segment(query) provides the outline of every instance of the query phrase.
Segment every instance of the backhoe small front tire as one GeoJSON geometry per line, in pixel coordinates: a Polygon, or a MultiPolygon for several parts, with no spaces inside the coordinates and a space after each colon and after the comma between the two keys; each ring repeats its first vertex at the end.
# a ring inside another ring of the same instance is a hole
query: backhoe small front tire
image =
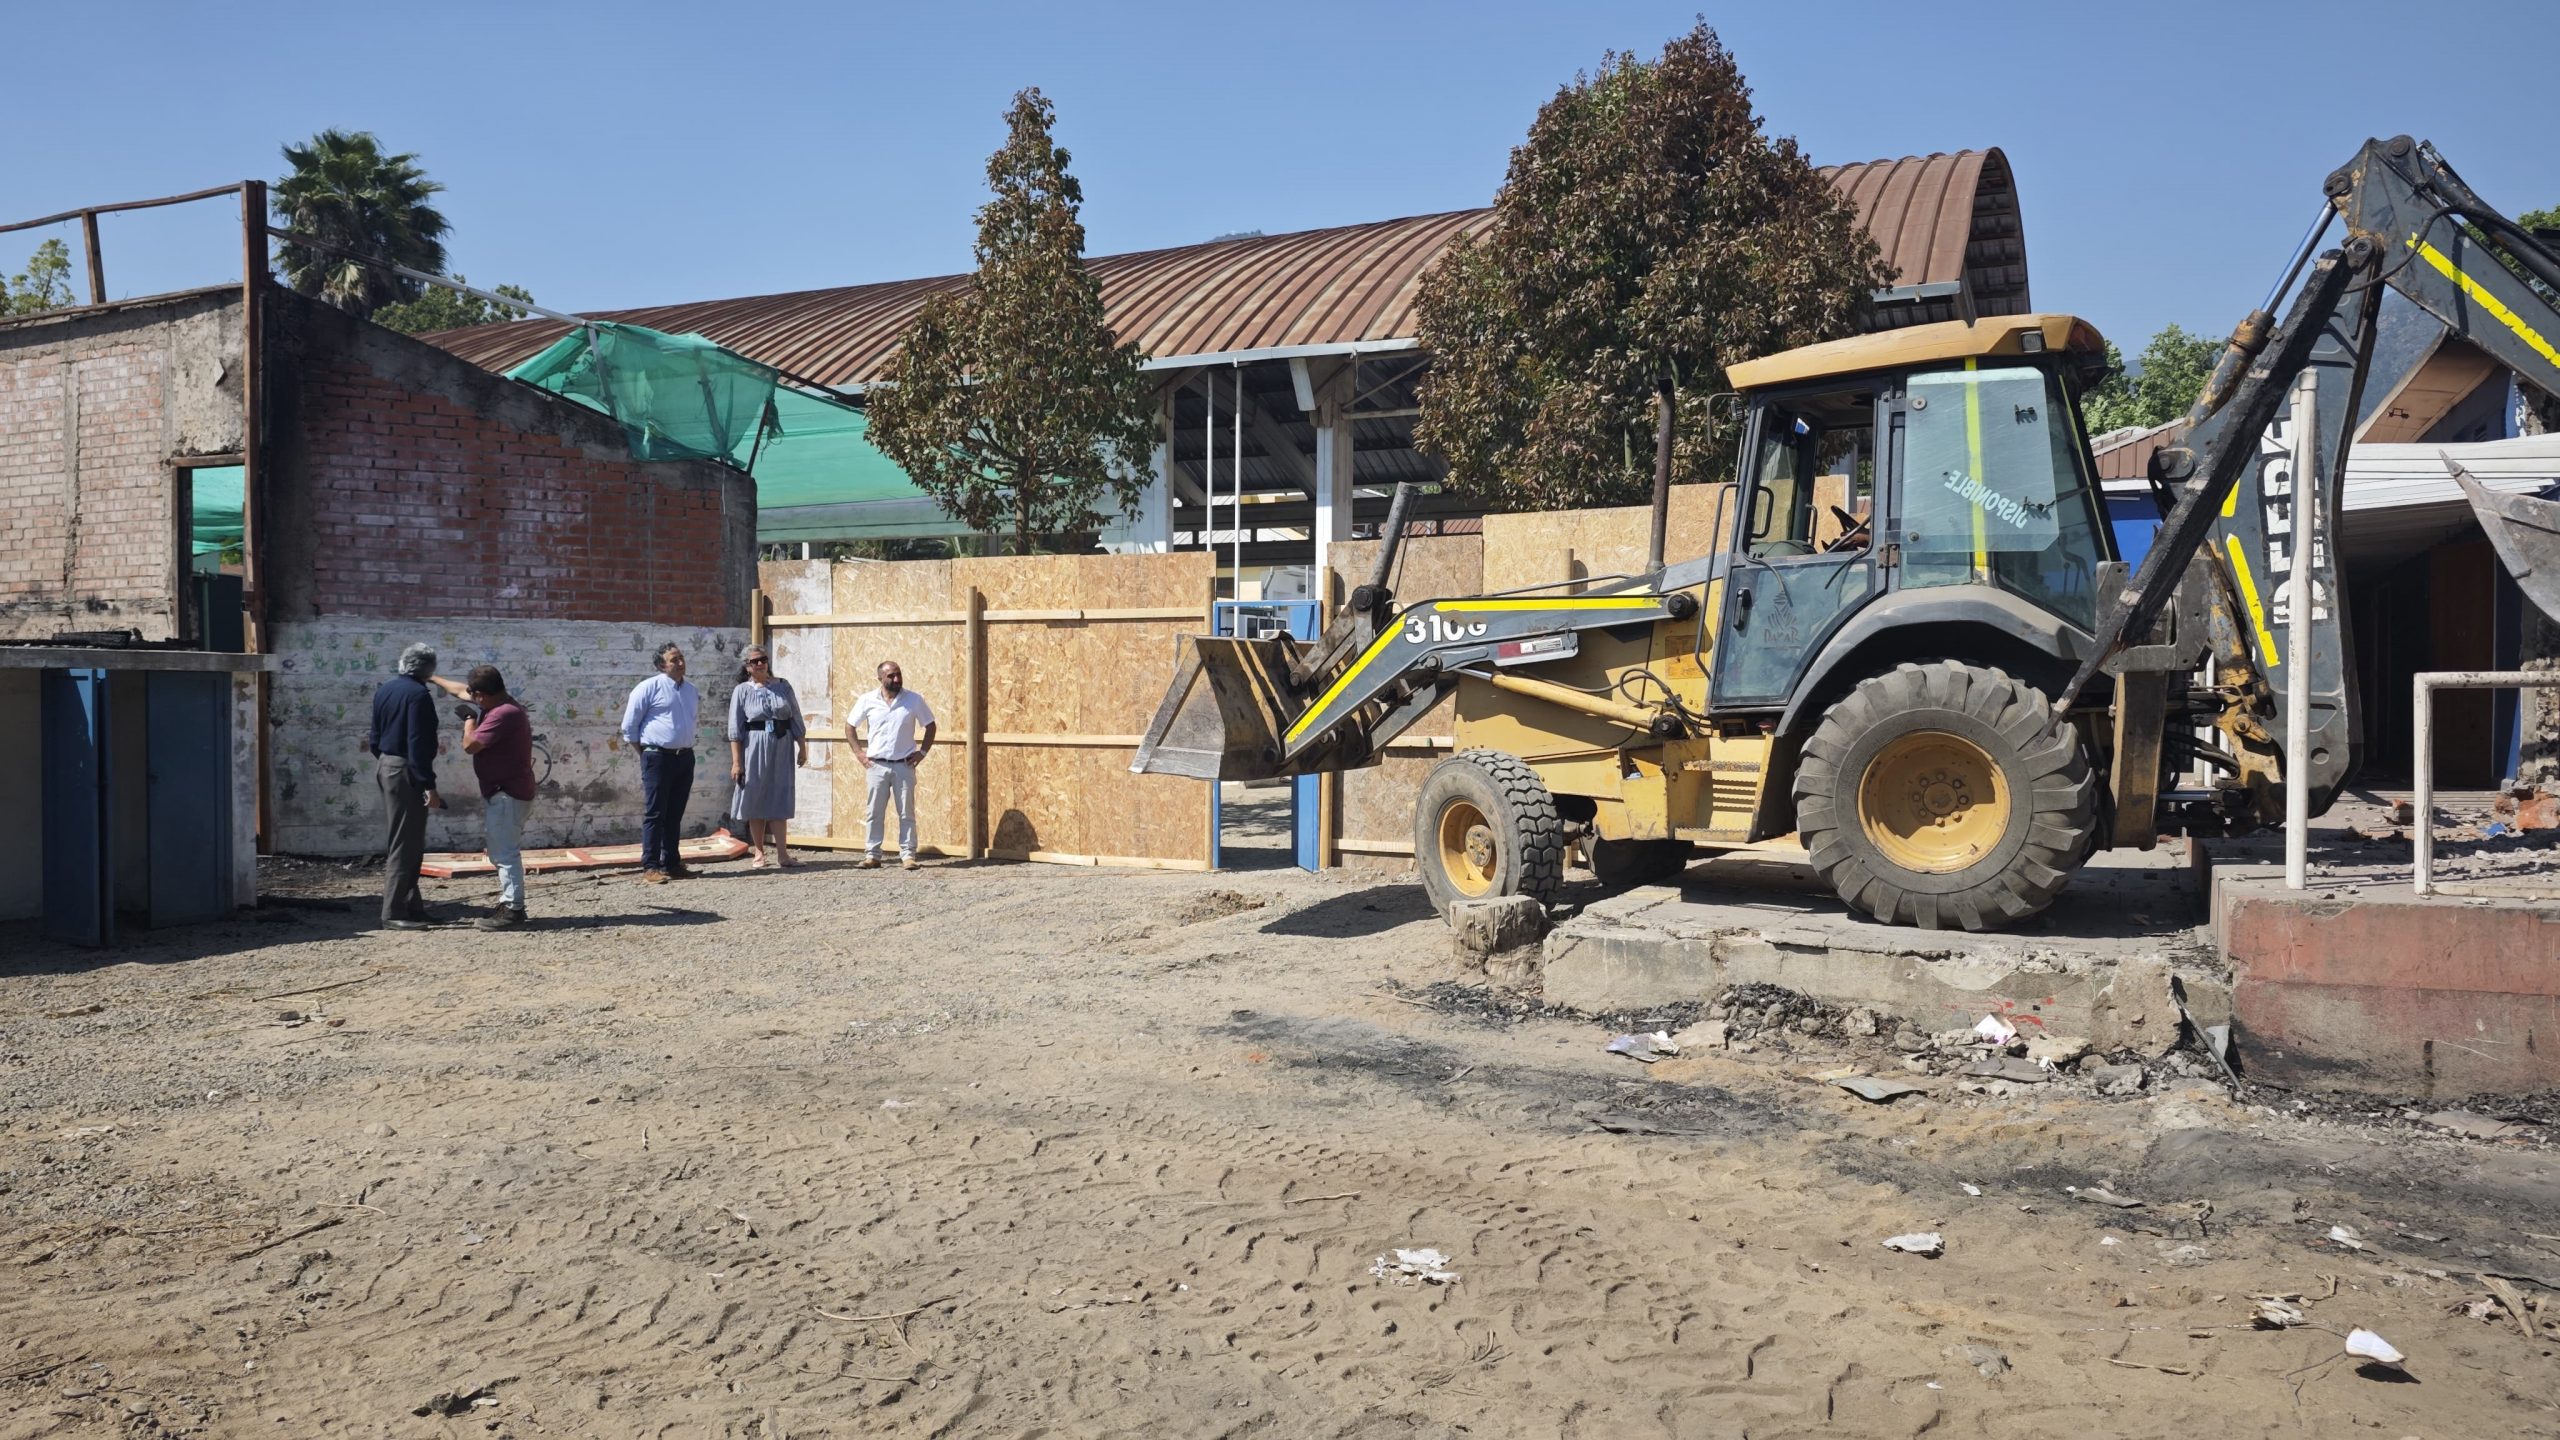
{"type": "Polygon", "coordinates": [[[1804,745],[1793,788],[1798,832],[1816,869],[1848,905],[1887,923],[1980,931],[2012,924],[2047,908],[2090,847],[2096,828],[2096,788],[2076,730],[2058,721],[2046,697],[1998,670],[1940,661],[1905,665],[1863,682],[1831,708],[1804,745]]]}
{"type": "Polygon", "coordinates": [[[1562,821],[1550,791],[1534,770],[1516,756],[1493,750],[1469,750],[1439,763],[1427,775],[1416,800],[1415,863],[1434,909],[1445,917],[1456,902],[1522,894],[1550,904],[1562,885],[1564,845],[1562,821]]]}

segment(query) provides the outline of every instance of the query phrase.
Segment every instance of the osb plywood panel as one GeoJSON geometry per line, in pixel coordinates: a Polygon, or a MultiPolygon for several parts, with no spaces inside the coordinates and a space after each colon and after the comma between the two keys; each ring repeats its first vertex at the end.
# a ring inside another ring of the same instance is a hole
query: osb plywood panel
{"type": "MultiPolygon", "coordinates": [[[[799,699],[806,724],[813,730],[835,729],[841,717],[836,711],[832,685],[833,632],[824,628],[776,628],[768,638],[775,675],[790,683],[799,699]]],[[[833,566],[828,560],[761,561],[757,579],[775,614],[825,613],[832,608],[833,566]]],[[[833,769],[842,746],[819,744],[809,747],[810,765],[795,770],[795,829],[821,837],[830,834],[834,807],[833,769]]]]}
{"type": "MultiPolygon", "coordinates": [[[[1338,838],[1355,841],[1410,842],[1413,800],[1427,771],[1450,751],[1396,748],[1377,765],[1345,772],[1342,778],[1338,838]]],[[[1483,593],[1484,536],[1409,537],[1400,548],[1394,587],[1402,604],[1483,593]]],[[[1360,541],[1330,546],[1327,562],[1342,578],[1343,595],[1355,584],[1365,582],[1374,563],[1377,541],[1360,541]]],[[[1448,735],[1454,722],[1454,701],[1444,701],[1405,732],[1408,739],[1448,735]]],[[[1344,853],[1343,863],[1397,867],[1407,863],[1400,857],[1344,853]]]]}
{"type": "MultiPolygon", "coordinates": [[[[1649,505],[1588,510],[1490,515],[1484,521],[1482,583],[1486,592],[1636,573],[1644,567],[1650,534],[1649,505]]],[[[1717,502],[1729,486],[1673,486],[1666,543],[1666,557],[1673,563],[1713,554],[1732,515],[1732,501],[1717,502]]]]}
{"type": "MultiPolygon", "coordinates": [[[[1203,632],[1213,563],[1204,553],[1162,555],[994,558],[959,562],[958,580],[983,590],[990,610],[1196,608],[1197,619],[1013,621],[988,624],[989,729],[997,733],[1135,737],[1150,719],[1190,635],[1203,632]]],[[[998,745],[989,749],[988,788],[990,844],[995,849],[1206,861],[1207,793],[1195,780],[1129,774],[1133,746],[998,745]]]]}
{"type": "MultiPolygon", "coordinates": [[[[884,659],[898,661],[906,686],[927,700],[945,734],[965,729],[965,627],[959,623],[837,627],[832,629],[829,710],[838,728],[861,695],[876,687],[875,670],[884,659]]],[[[831,608],[836,614],[905,614],[959,611],[965,605],[965,589],[949,561],[866,562],[841,560],[834,565],[831,608]]],[[[965,750],[955,746],[938,750],[918,773],[919,843],[955,853],[966,847],[965,750]]],[[[848,756],[833,768],[832,839],[862,839],[867,811],[866,772],[848,756]]],[[[883,837],[894,845],[893,827],[883,837]]]]}

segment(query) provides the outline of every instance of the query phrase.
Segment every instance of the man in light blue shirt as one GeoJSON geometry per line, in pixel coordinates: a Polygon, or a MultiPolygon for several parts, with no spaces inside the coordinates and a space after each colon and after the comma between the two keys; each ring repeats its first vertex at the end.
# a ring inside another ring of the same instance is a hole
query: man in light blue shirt
{"type": "Polygon", "coordinates": [[[621,723],[622,738],[640,752],[644,807],[641,845],[644,883],[661,884],[688,875],[678,853],[683,813],[694,777],[699,692],[685,680],[686,664],[683,652],[672,643],[661,646],[655,657],[656,673],[640,682],[630,694],[621,723]]]}

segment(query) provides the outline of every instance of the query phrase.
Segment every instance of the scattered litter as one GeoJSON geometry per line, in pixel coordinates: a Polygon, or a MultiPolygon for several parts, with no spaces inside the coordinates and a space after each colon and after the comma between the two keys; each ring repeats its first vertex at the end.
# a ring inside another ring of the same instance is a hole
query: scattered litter
{"type": "Polygon", "coordinates": [[[2455,1306],[2456,1313],[2466,1314],[2471,1319],[2492,1323],[2501,1323],[2508,1317],[2505,1309],[2496,1299],[2489,1297],[2479,1297],[2455,1306]]]}
{"type": "Polygon", "coordinates": [[[1944,1250],[1944,1243],[1941,1236],[1934,1232],[1916,1232],[1891,1237],[1881,1242],[1887,1249],[1934,1258],[1942,1254],[1944,1250]]]}
{"type": "Polygon", "coordinates": [[[879,1107],[885,1110],[896,1110],[910,1107],[913,1102],[893,1098],[884,1100],[879,1107]]]}
{"type": "Polygon", "coordinates": [[[2110,1235],[2102,1237],[2099,1242],[2102,1247],[2117,1246],[2123,1243],[2120,1237],[2110,1235]]]}
{"type": "Polygon", "coordinates": [[[2299,1297],[2253,1296],[2252,1325],[2262,1329],[2284,1329],[2308,1323],[2307,1313],[2291,1301],[2299,1297]]]}
{"type": "Polygon", "coordinates": [[[466,1246],[475,1246],[485,1243],[486,1237],[466,1227],[461,1231],[462,1243],[466,1246]]]}
{"type": "Polygon", "coordinates": [[[2014,1026],[1996,1016],[1984,1015],[1971,1030],[1972,1035],[1995,1046],[2005,1046],[2015,1040],[2018,1032],[2014,1026]]]}
{"type": "Polygon", "coordinates": [[[1989,1346],[1965,1343],[1955,1348],[1983,1379],[1995,1378],[2012,1368],[2006,1355],[1998,1349],[1989,1346]]]}
{"type": "Polygon", "coordinates": [[[1461,1276],[1446,1269],[1450,1257],[1435,1248],[1399,1249],[1393,1250],[1393,1260],[1384,1255],[1378,1256],[1368,1272],[1371,1276],[1402,1284],[1428,1283],[1445,1285],[1457,1282],[1461,1276]]]}
{"type": "Polygon", "coordinates": [[[1622,1034],[1612,1039],[1606,1047],[1607,1053],[1623,1055],[1649,1065],[1661,1057],[1679,1055],[1679,1046],[1666,1031],[1657,1031],[1647,1035],[1622,1034]]]}
{"type": "Polygon", "coordinates": [[[2119,1208],[2141,1208],[2148,1202],[2135,1198],[2120,1196],[2102,1187],[2067,1187],[2078,1199],[2119,1208]]]}
{"type": "Polygon", "coordinates": [[[2333,1225],[2327,1233],[2327,1239],[2339,1245],[2352,1250],[2363,1251],[2366,1246],[2360,1235],[2355,1231],[2343,1225],[2333,1225]]]}
{"type": "Polygon", "coordinates": [[[2446,1110],[2423,1116],[2421,1122],[2470,1138],[2485,1140],[2494,1140],[2523,1132],[2527,1127],[2515,1123],[2460,1110],[2446,1110]]]}
{"type": "Polygon", "coordinates": [[[1915,1093],[1925,1093],[1926,1087],[1903,1081],[1882,1079],[1862,1074],[1833,1079],[1833,1084],[1870,1102],[1888,1102],[1900,1096],[1915,1093]]]}
{"type": "Polygon", "coordinates": [[[2345,1340],[2344,1347],[2346,1353],[2386,1366],[2398,1368],[2405,1359],[2404,1354],[2375,1332],[2360,1327],[2351,1330],[2345,1340]]]}
{"type": "Polygon", "coordinates": [[[1960,1187],[1969,1197],[1981,1197],[1985,1192],[1977,1185],[1967,1182],[1960,1182],[1960,1187]]]}

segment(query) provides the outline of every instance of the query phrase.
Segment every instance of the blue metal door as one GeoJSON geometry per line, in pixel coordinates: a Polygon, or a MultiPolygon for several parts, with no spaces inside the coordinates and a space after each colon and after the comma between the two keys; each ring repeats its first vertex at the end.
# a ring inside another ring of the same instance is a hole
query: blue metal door
{"type": "MultiPolygon", "coordinates": [[[[1222,601],[1216,605],[1214,634],[1252,638],[1284,634],[1303,641],[1317,638],[1321,630],[1320,606],[1313,600],[1282,601],[1222,601]]],[[[1318,825],[1319,821],[1318,777],[1310,775],[1291,779],[1291,847],[1293,864],[1311,872],[1319,867],[1318,825]]],[[[1221,835],[1220,785],[1211,785],[1212,837],[1221,835]]],[[[1211,867],[1223,867],[1220,843],[1213,838],[1211,867]]]]}
{"type": "Polygon", "coordinates": [[[148,892],[145,923],[153,927],[202,921],[226,915],[232,910],[230,768],[231,679],[226,673],[149,672],[146,677],[148,892]]]}
{"type": "Polygon", "coordinates": [[[43,933],[49,938],[87,947],[112,944],[115,924],[109,796],[109,674],[102,669],[43,670],[39,685],[42,798],[43,933]]]}

